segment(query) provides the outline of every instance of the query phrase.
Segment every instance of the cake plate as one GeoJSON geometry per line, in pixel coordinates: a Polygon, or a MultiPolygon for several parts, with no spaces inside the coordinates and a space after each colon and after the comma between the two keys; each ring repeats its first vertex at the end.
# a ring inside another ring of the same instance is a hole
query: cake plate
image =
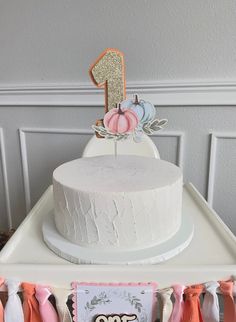
{"type": "Polygon", "coordinates": [[[182,216],[182,222],[179,230],[172,238],[160,244],[147,248],[126,251],[116,250],[106,250],[82,247],[69,241],[59,233],[56,227],[54,219],[53,209],[48,216],[44,218],[44,220],[42,228],[44,240],[51,250],[61,257],[75,264],[116,264],[120,265],[127,264],[156,264],[167,260],[177,255],[187,247],[193,238],[194,230],[194,226],[193,221],[190,215],[185,213],[182,216]]]}

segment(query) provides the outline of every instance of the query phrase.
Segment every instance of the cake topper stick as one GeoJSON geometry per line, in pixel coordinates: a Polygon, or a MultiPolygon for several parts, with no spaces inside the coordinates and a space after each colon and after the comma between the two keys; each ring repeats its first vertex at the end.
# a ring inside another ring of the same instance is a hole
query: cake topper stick
{"type": "Polygon", "coordinates": [[[117,140],[114,140],[114,153],[116,159],[117,156],[117,140]]]}
{"type": "Polygon", "coordinates": [[[105,113],[111,109],[116,107],[116,105],[125,99],[126,93],[125,69],[124,58],[124,54],[116,49],[109,48],[102,52],[101,54],[95,62],[89,69],[89,73],[92,80],[97,87],[105,87],[105,113]]]}

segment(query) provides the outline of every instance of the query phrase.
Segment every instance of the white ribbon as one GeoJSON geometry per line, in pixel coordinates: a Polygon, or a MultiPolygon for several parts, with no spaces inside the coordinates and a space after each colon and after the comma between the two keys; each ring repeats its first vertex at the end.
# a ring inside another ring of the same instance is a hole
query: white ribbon
{"type": "Polygon", "coordinates": [[[173,304],[171,300],[171,296],[173,292],[173,289],[171,288],[166,288],[159,291],[157,292],[161,295],[160,296],[162,303],[161,318],[161,322],[168,322],[170,318],[173,308],[173,304]]]}
{"type": "Polygon", "coordinates": [[[213,282],[209,282],[205,283],[205,292],[206,290],[202,307],[202,313],[204,321],[205,322],[219,322],[220,320],[219,303],[217,293],[217,288],[219,287],[219,283],[212,281],[213,282]]]}
{"type": "Polygon", "coordinates": [[[19,289],[20,282],[15,280],[6,280],[5,283],[8,289],[8,299],[5,308],[4,317],[4,321],[7,322],[24,322],[24,317],[22,305],[21,301],[17,293],[19,289]]]}
{"type": "Polygon", "coordinates": [[[72,292],[73,291],[68,290],[63,288],[51,287],[52,292],[56,300],[56,304],[58,312],[60,322],[73,322],[69,309],[66,303],[67,303],[68,297],[72,292]]]}

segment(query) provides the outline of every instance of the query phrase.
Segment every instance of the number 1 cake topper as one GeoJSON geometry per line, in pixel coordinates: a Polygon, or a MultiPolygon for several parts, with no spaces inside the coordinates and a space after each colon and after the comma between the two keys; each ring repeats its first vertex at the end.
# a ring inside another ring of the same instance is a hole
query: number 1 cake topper
{"type": "Polygon", "coordinates": [[[124,60],[124,54],[116,49],[108,48],[100,54],[94,64],[90,67],[89,72],[91,78],[94,83],[97,87],[105,87],[105,113],[112,109],[117,107],[117,104],[124,100],[126,95],[125,67],[124,60]]]}
{"type": "Polygon", "coordinates": [[[123,53],[116,49],[109,48],[102,52],[102,53],[90,68],[89,73],[94,83],[97,87],[105,87],[105,114],[104,119],[97,120],[96,125],[92,126],[98,138],[114,139],[115,143],[119,140],[127,139],[131,134],[135,142],[140,142],[143,134],[150,135],[163,128],[167,124],[167,119],[160,119],[155,118],[156,110],[153,104],[143,100],[139,100],[138,95],[134,95],[134,99],[125,99],[126,88],[124,56],[123,53]]]}

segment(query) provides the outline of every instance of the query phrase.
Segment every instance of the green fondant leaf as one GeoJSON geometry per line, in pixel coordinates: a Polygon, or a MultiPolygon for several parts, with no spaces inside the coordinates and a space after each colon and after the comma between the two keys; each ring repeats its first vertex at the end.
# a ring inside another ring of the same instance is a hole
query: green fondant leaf
{"type": "Polygon", "coordinates": [[[159,121],[159,126],[163,126],[167,124],[168,122],[168,120],[167,119],[163,119],[159,121]]]}

